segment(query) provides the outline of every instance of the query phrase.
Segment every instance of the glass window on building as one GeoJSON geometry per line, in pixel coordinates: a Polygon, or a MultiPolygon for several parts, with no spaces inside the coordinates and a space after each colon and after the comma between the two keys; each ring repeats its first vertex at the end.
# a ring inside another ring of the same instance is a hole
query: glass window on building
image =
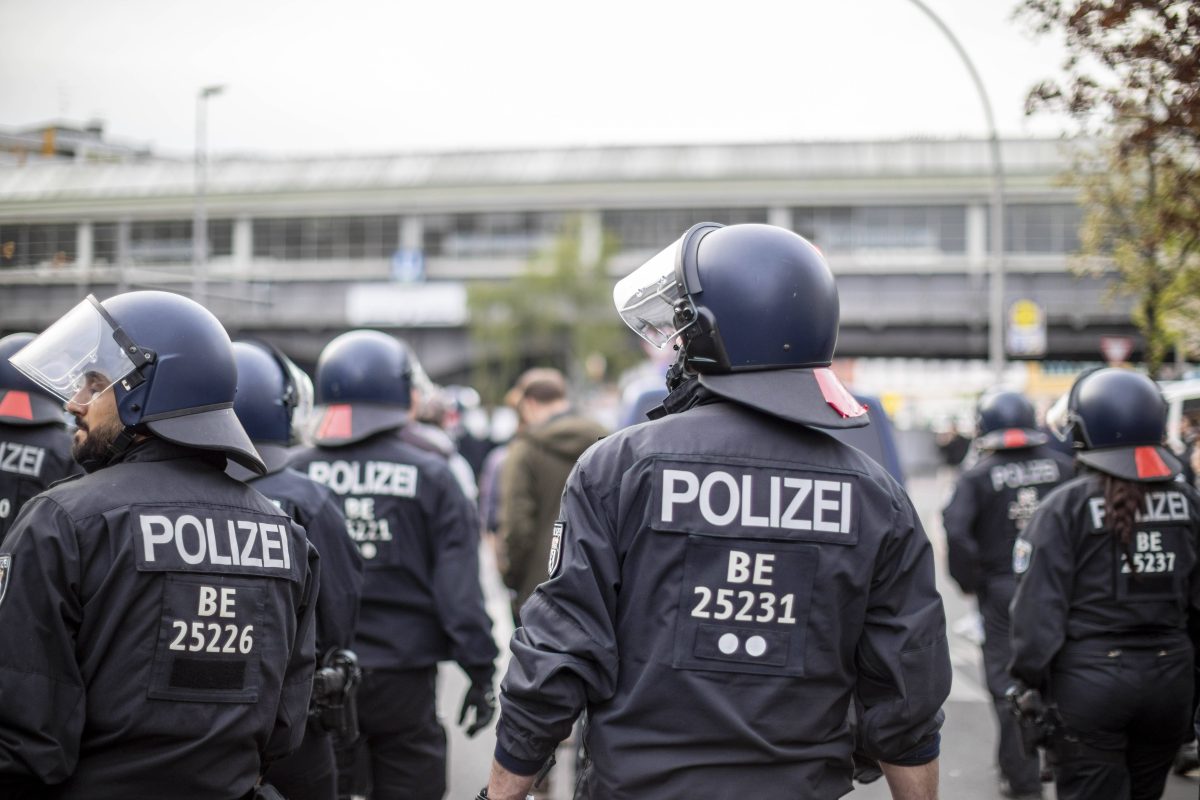
{"type": "Polygon", "coordinates": [[[743,208],[646,209],[634,210],[605,210],[602,215],[602,221],[605,231],[614,236],[620,250],[661,249],[680,237],[693,225],[700,222],[716,222],[722,224],[765,223],[769,217],[766,207],[743,208]]]}
{"type": "Polygon", "coordinates": [[[423,218],[423,249],[427,256],[458,258],[529,258],[549,245],[562,229],[565,219],[564,214],[547,212],[488,212],[476,213],[430,215],[423,218]]]}
{"type": "Polygon", "coordinates": [[[966,249],[966,206],[912,206],[810,207],[792,209],[793,228],[827,252],[849,252],[867,250],[913,250],[963,253],[966,249]]]}
{"type": "MultiPolygon", "coordinates": [[[[129,232],[128,255],[131,262],[137,264],[188,264],[193,260],[193,220],[140,220],[131,222],[129,232]]],[[[225,257],[232,255],[232,220],[208,220],[208,258],[225,257]]],[[[114,240],[112,256],[116,257],[116,244],[114,240]]]]}
{"type": "Polygon", "coordinates": [[[93,263],[98,267],[117,265],[120,250],[119,241],[119,231],[117,223],[93,223],[93,263]]]}
{"type": "Polygon", "coordinates": [[[43,266],[63,267],[73,264],[76,258],[76,223],[35,224],[5,223],[0,225],[0,268],[31,267],[43,266]]]}
{"type": "Polygon", "coordinates": [[[399,217],[394,215],[257,219],[253,221],[253,250],[255,258],[271,258],[281,260],[355,260],[389,258],[399,246],[399,217]]]}
{"type": "Polygon", "coordinates": [[[1006,252],[1034,254],[1056,254],[1076,252],[1080,246],[1079,231],[1083,218],[1083,209],[1075,204],[1007,204],[1005,208],[1005,239],[1004,244],[1006,252]]]}

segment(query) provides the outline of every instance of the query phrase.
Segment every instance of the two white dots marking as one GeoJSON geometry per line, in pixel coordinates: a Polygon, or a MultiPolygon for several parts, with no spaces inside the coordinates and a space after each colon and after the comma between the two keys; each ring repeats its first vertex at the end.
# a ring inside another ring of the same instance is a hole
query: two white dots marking
{"type": "MultiPolygon", "coordinates": [[[[746,640],[745,647],[747,654],[753,657],[760,657],[766,652],[767,646],[766,640],[762,636],[752,635],[746,640]]],[[[724,655],[731,655],[738,650],[740,643],[739,639],[734,633],[725,633],[718,639],[718,648],[724,655]]]]}

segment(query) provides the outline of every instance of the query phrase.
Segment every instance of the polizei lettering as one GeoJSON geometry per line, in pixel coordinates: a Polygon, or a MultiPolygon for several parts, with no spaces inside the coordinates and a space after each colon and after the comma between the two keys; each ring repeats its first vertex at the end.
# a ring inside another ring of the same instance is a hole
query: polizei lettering
{"type": "Polygon", "coordinates": [[[403,497],[416,497],[419,471],[412,465],[373,461],[361,462],[336,460],[331,462],[317,461],[308,464],[308,474],[310,478],[326,486],[339,495],[381,495],[403,497]]]}
{"type": "Polygon", "coordinates": [[[287,520],[215,518],[176,511],[172,513],[140,513],[135,518],[138,570],[149,571],[223,572],[246,574],[256,574],[298,579],[287,520]]]}
{"type": "Polygon", "coordinates": [[[22,444],[0,441],[0,472],[4,472],[31,477],[36,477],[40,475],[45,453],[44,448],[26,444],[22,444]]]}
{"type": "MultiPolygon", "coordinates": [[[[1181,491],[1147,491],[1141,506],[1135,514],[1135,522],[1140,523],[1156,523],[1185,522],[1190,519],[1190,510],[1188,500],[1181,491]]],[[[1106,513],[1104,497],[1089,498],[1088,505],[1094,530],[1103,530],[1106,513]]]]}
{"type": "Polygon", "coordinates": [[[1023,462],[1015,462],[993,466],[990,471],[990,477],[994,491],[998,492],[1005,488],[1013,488],[1057,482],[1060,478],[1060,471],[1057,463],[1050,459],[1036,459],[1023,462]]]}
{"type": "Polygon", "coordinates": [[[657,469],[655,508],[659,526],[664,529],[697,532],[732,533],[739,530],[760,529],[803,533],[798,538],[845,539],[855,532],[855,482],[843,475],[814,475],[746,467],[720,467],[705,465],[681,465],[657,469]]]}

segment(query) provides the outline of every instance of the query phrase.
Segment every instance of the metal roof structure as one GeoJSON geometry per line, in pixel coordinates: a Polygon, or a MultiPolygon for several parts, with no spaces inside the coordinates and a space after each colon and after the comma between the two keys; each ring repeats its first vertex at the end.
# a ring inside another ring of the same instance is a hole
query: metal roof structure
{"type": "MultiPolygon", "coordinates": [[[[539,187],[622,184],[784,183],[841,181],[951,183],[965,179],[983,186],[992,175],[987,139],[914,139],[897,141],[660,145],[531,149],[495,151],[420,152],[391,155],[278,158],[222,158],[209,161],[207,187],[210,197],[334,192],[407,191],[510,187],[539,187]]],[[[46,161],[0,168],[0,206],[53,204],[62,202],[191,197],[195,188],[195,170],[192,161],[152,158],[120,163],[46,161]]],[[[1064,139],[1021,139],[1001,142],[1005,176],[1017,186],[1030,177],[1040,184],[1071,166],[1064,139]]]]}

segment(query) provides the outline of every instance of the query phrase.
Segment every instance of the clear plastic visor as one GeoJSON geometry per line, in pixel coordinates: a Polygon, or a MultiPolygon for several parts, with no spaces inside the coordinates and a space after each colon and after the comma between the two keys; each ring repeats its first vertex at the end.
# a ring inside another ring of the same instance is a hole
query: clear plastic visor
{"type": "Polygon", "coordinates": [[[113,384],[133,371],[135,365],[113,337],[113,328],[89,299],[81,302],[9,359],[14,367],[64,401],[87,405],[113,384]]]}
{"type": "Polygon", "coordinates": [[[308,375],[289,359],[284,358],[291,382],[294,395],[294,407],[292,413],[292,436],[303,443],[313,423],[314,393],[313,384],[308,375]]]}
{"type": "Polygon", "coordinates": [[[1061,441],[1066,442],[1071,438],[1074,419],[1069,410],[1070,400],[1070,394],[1068,393],[1059,397],[1046,412],[1045,421],[1047,427],[1054,436],[1061,441]]]}
{"type": "Polygon", "coordinates": [[[660,349],[675,338],[683,328],[675,328],[675,304],[686,295],[686,290],[677,279],[676,270],[683,238],[681,237],[616,284],[613,293],[614,304],[623,321],[637,334],[660,349]]]}

